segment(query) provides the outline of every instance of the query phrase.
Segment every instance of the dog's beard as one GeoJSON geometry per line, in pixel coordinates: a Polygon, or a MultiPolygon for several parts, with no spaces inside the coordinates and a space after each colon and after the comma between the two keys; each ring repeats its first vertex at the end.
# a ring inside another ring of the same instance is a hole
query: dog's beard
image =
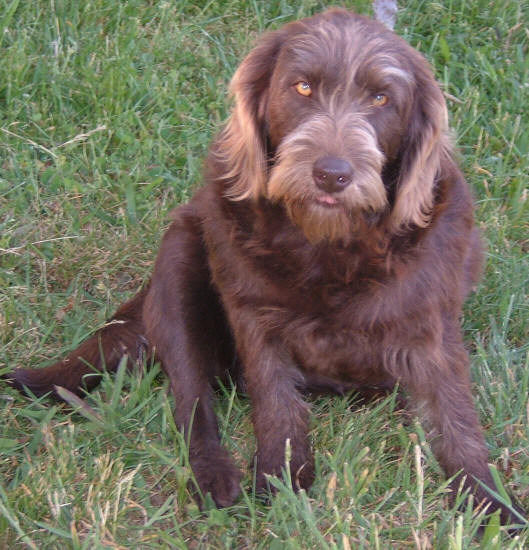
{"type": "Polygon", "coordinates": [[[268,183],[267,196],[271,201],[283,203],[290,218],[303,232],[310,242],[317,243],[323,241],[349,243],[361,231],[365,229],[370,220],[387,207],[387,196],[381,176],[384,155],[379,151],[373,127],[359,116],[343,117],[338,125],[331,117],[322,116],[303,123],[293,134],[286,137],[279,147],[268,183]],[[313,164],[319,158],[328,155],[347,159],[353,167],[353,180],[342,192],[331,194],[317,188],[312,175],[313,164]],[[326,144],[325,151],[313,136],[335,135],[334,143],[326,144]]]}
{"type": "Polygon", "coordinates": [[[366,227],[367,221],[366,213],[360,210],[348,211],[341,205],[335,206],[329,208],[306,201],[291,199],[285,197],[284,204],[288,214],[293,223],[299,227],[310,242],[316,244],[323,241],[332,242],[339,242],[346,245],[366,227]]]}

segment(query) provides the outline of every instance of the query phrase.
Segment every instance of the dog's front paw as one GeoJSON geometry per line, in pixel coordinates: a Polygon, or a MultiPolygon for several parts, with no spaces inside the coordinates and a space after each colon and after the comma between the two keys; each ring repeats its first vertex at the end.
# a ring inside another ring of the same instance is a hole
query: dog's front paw
{"type": "Polygon", "coordinates": [[[210,453],[208,457],[196,457],[191,459],[191,465],[199,491],[197,496],[201,504],[202,504],[207,494],[209,494],[217,507],[227,507],[233,505],[241,493],[240,482],[242,475],[240,471],[235,465],[227,453],[223,450],[215,454],[210,453]]]}
{"type": "Polygon", "coordinates": [[[498,514],[501,525],[507,528],[507,532],[513,537],[529,525],[528,514],[515,499],[509,497],[504,500],[499,500],[494,496],[499,492],[496,483],[490,475],[484,475],[485,481],[468,481],[470,476],[463,480],[463,484],[461,484],[461,478],[456,478],[452,484],[453,491],[452,496],[453,500],[461,489],[467,493],[465,497],[459,504],[462,508],[467,506],[470,502],[470,497],[472,497],[472,504],[475,510],[485,510],[485,517],[484,522],[480,527],[481,531],[485,528],[492,515],[498,514]]]}
{"type": "Polygon", "coordinates": [[[527,513],[516,501],[512,500],[509,506],[497,500],[490,495],[480,499],[479,493],[483,491],[478,491],[478,502],[481,500],[480,504],[484,507],[486,507],[487,516],[499,512],[500,523],[504,526],[509,526],[508,531],[511,536],[515,536],[529,525],[528,517],[527,513]]]}
{"type": "MultiPolygon", "coordinates": [[[[303,489],[308,490],[313,482],[315,477],[313,460],[311,456],[293,457],[289,462],[289,475],[292,488],[296,491],[303,489]]],[[[261,492],[274,491],[273,487],[271,487],[268,481],[268,476],[284,477],[285,463],[280,463],[275,460],[266,460],[266,457],[262,457],[258,454],[256,457],[256,491],[261,492]]]]}

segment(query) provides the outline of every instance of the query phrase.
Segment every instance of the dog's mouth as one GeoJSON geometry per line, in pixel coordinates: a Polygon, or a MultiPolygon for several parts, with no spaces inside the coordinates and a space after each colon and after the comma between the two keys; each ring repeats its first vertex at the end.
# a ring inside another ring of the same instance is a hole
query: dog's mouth
{"type": "Polygon", "coordinates": [[[340,204],[338,200],[334,197],[328,194],[323,194],[325,195],[320,195],[315,198],[315,202],[321,206],[330,208],[338,206],[340,204]]]}

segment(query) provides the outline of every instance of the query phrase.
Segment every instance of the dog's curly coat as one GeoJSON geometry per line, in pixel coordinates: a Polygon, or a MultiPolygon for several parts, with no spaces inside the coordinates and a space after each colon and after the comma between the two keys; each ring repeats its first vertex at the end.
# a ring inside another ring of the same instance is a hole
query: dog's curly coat
{"type": "Polygon", "coordinates": [[[240,472],[220,443],[212,403],[214,380],[227,374],[245,386],[250,397],[257,444],[257,488],[266,488],[266,474],[279,474],[285,463],[285,444],[290,441],[292,479],[297,487],[309,488],[315,475],[308,436],[309,408],[302,396],[303,391],[347,392],[401,386],[409,405],[427,427],[436,456],[449,477],[458,474],[454,487],[461,481],[507,521],[511,511],[493,498],[482,484],[494,487],[487,463],[488,453],[471,397],[467,354],[461,338],[460,321],[462,302],[479,277],[481,258],[480,238],[474,226],[471,194],[454,158],[447,130],[447,114],[443,96],[422,56],[378,22],[336,8],[266,34],[240,65],[230,85],[236,103],[227,125],[213,143],[208,159],[204,186],[187,205],[179,206],[163,239],[150,284],[122,307],[105,327],[59,363],[42,369],[16,369],[11,383],[41,396],[59,384],[76,393],[94,387],[99,379],[93,369],[115,370],[123,353],[136,357],[146,347],[164,365],[176,403],[176,420],[190,438],[189,457],[200,490],[221,506],[233,504],[239,493],[240,472]]]}

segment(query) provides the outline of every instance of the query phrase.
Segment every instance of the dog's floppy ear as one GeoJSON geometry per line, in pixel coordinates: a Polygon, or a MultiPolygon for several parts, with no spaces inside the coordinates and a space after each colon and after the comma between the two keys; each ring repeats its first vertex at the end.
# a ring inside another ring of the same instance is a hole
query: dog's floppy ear
{"type": "Polygon", "coordinates": [[[234,200],[241,200],[247,198],[256,198],[263,193],[266,179],[266,114],[270,82],[277,57],[288,32],[288,26],[282,30],[269,32],[247,56],[239,66],[230,83],[230,92],[235,101],[231,115],[218,143],[217,153],[225,166],[224,179],[231,180],[227,195],[234,200]]]}
{"type": "Polygon", "coordinates": [[[451,148],[447,132],[447,112],[445,100],[426,63],[422,56],[414,63],[416,84],[406,138],[403,145],[395,202],[392,213],[392,224],[395,229],[413,226],[424,227],[429,223],[434,201],[435,184],[442,158],[451,148]]]}

